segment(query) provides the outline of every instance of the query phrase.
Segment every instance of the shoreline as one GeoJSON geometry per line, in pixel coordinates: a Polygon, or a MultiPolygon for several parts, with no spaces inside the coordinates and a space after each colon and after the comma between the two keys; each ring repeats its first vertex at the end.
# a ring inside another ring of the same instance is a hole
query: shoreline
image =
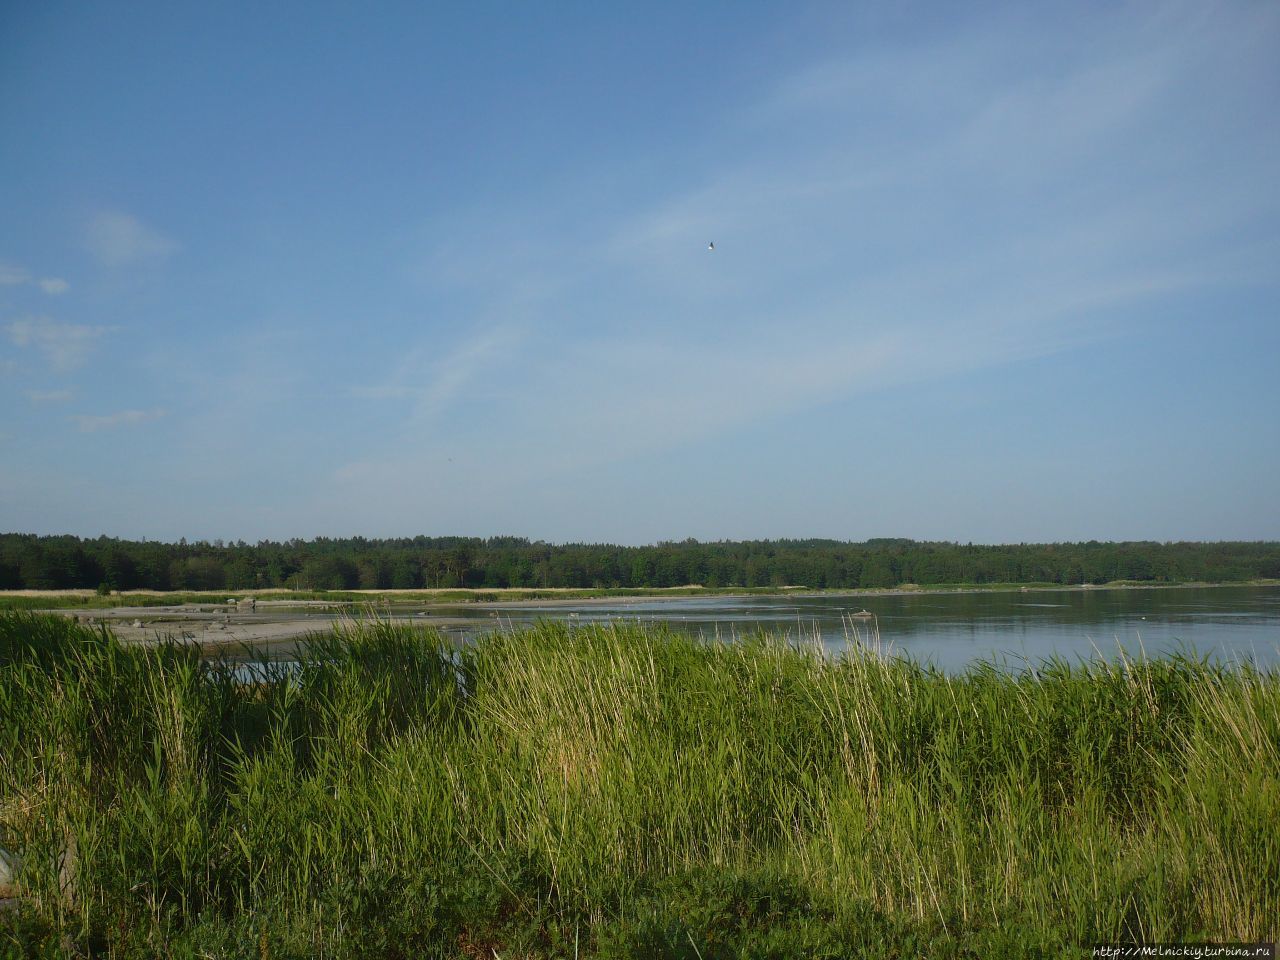
{"type": "MultiPolygon", "coordinates": [[[[162,591],[147,589],[114,591],[106,596],[88,588],[53,590],[28,589],[0,590],[0,609],[5,599],[76,599],[108,601],[113,598],[144,597],[175,597],[175,603],[157,607],[226,605],[213,597],[254,598],[261,606],[338,607],[359,603],[361,598],[384,602],[399,602],[433,606],[536,604],[558,605],[568,603],[628,600],[678,600],[696,597],[747,598],[761,596],[835,596],[867,597],[908,595],[1161,590],[1280,586],[1280,579],[1255,579],[1239,581],[1201,581],[1167,582],[1112,581],[1101,584],[997,583],[982,585],[969,584],[905,585],[890,587],[840,588],[812,588],[802,585],[755,588],[731,587],[707,587],[696,584],[662,588],[492,587],[456,587],[397,589],[346,589],[327,591],[295,591],[279,588],[162,591]],[[314,600],[314,595],[328,593],[332,597],[314,600]],[[201,599],[177,600],[181,597],[201,599]]],[[[82,609],[124,609],[107,604],[97,608],[87,604],[82,609]]]]}
{"type": "MultiPolygon", "coordinates": [[[[543,606],[552,607],[566,605],[664,601],[671,602],[702,597],[715,597],[725,599],[747,599],[764,596],[811,597],[853,597],[860,598],[929,595],[960,595],[1006,593],[1047,593],[1066,592],[1077,593],[1158,589],[1162,590],[1237,587],[1280,587],[1280,580],[1255,580],[1236,582],[1197,582],[1152,584],[1119,582],[1106,584],[1036,585],[944,586],[917,587],[812,589],[804,587],[782,587],[773,592],[758,591],[750,592],[712,588],[674,588],[700,591],[676,595],[650,594],[632,594],[570,598],[545,598],[471,601],[480,607],[543,606]]],[[[443,601],[439,606],[455,606],[460,604],[443,601]]],[[[491,593],[497,591],[478,589],[476,593],[491,593]]],[[[388,593],[403,593],[403,591],[384,591],[388,593]]],[[[358,591],[376,593],[383,591],[358,591]]]]}
{"type": "MultiPolygon", "coordinates": [[[[61,608],[31,611],[36,614],[64,616],[87,627],[107,627],[122,643],[145,645],[172,641],[195,644],[208,653],[235,653],[239,648],[256,653],[288,654],[296,650],[296,643],[319,634],[327,634],[336,626],[359,623],[361,618],[342,615],[341,610],[333,620],[320,619],[304,614],[290,616],[281,609],[281,615],[237,612],[233,607],[194,605],[102,608],[91,610],[61,608]]],[[[447,633],[476,623],[468,618],[422,615],[398,615],[378,618],[397,626],[426,626],[447,633]]]]}
{"type": "MultiPolygon", "coordinates": [[[[449,615],[460,608],[489,612],[496,619],[502,610],[554,610],[568,606],[599,607],[678,602],[693,599],[735,600],[770,596],[844,598],[863,600],[919,595],[941,595],[1083,593],[1153,589],[1162,590],[1280,586],[1280,580],[1239,583],[1032,585],[921,587],[839,590],[784,588],[768,591],[744,591],[677,588],[660,592],[601,595],[564,588],[565,597],[546,597],[544,591],[513,588],[467,591],[463,599],[457,590],[389,591],[350,591],[326,600],[265,596],[262,591],[217,594],[225,600],[192,600],[190,594],[168,594],[186,602],[109,606],[81,605],[32,609],[32,613],[60,615],[90,627],[107,627],[124,643],[153,644],[169,640],[192,643],[211,653],[245,651],[287,655],[306,637],[329,632],[333,627],[360,622],[370,616],[395,625],[431,627],[446,634],[477,629],[485,622],[474,616],[449,615]],[[238,601],[252,598],[252,607],[238,601]]],[[[83,596],[86,600],[99,598],[92,591],[4,591],[0,597],[17,595],[32,599],[83,596]]],[[[166,594],[140,591],[123,595],[152,597],[166,594]]]]}

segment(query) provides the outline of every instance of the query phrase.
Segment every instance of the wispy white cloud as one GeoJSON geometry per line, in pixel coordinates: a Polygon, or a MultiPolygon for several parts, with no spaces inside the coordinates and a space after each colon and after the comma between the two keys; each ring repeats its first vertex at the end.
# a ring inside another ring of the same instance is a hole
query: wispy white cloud
{"type": "Polygon", "coordinates": [[[73,397],[73,391],[66,389],[59,390],[26,390],[26,395],[31,402],[36,404],[59,403],[70,401],[73,397]]]}
{"type": "Polygon", "coordinates": [[[119,267],[165,259],[178,249],[178,244],[167,235],[130,214],[120,211],[103,211],[93,216],[85,226],[84,239],[86,249],[101,263],[110,267],[119,267]]]}
{"type": "Polygon", "coordinates": [[[12,343],[21,348],[33,348],[44,354],[50,366],[56,371],[65,372],[81,366],[86,360],[100,338],[111,331],[111,327],[59,323],[46,316],[23,318],[9,323],[5,328],[12,343]]]}
{"type": "Polygon", "coordinates": [[[484,370],[506,356],[521,339],[521,334],[515,327],[504,324],[481,331],[463,342],[434,365],[419,403],[418,415],[427,417],[439,414],[479,377],[484,370]]]}
{"type": "MultiPolygon", "coordinates": [[[[532,469],[565,470],[705,438],[865,392],[1006,365],[1099,341],[1126,327],[1131,308],[1259,272],[1257,253],[1205,242],[1275,210],[1280,196],[1258,166],[1234,185],[1183,130],[1194,114],[1203,123],[1217,108],[1196,99],[1208,34],[1229,51],[1240,24],[1213,22],[1188,8],[1187,16],[1102,18],[1089,32],[1091,44],[1072,43],[1025,20],[973,24],[968,33],[836,60],[796,73],[715,131],[714,138],[739,145],[661,186],[608,221],[542,232],[542,244],[452,243],[433,261],[436,280],[481,291],[475,310],[497,317],[518,288],[546,291],[525,304],[525,328],[543,333],[522,343],[525,361],[513,365],[482,338],[426,364],[426,345],[381,384],[352,391],[367,398],[417,398],[419,414],[437,411],[466,392],[505,394],[506,415],[486,425],[484,442],[532,469]],[[1160,136],[1186,145],[1170,152],[1160,136]]],[[[438,457],[416,458],[414,444],[442,439],[441,426],[420,415],[406,423],[396,453],[361,459],[342,478],[436,471],[438,457]]],[[[517,238],[539,234],[500,210],[478,218],[517,238]]],[[[462,458],[471,456],[466,436],[447,437],[462,458]]],[[[1268,133],[1259,156],[1274,154],[1280,139],[1268,133]]]]}
{"type": "Polygon", "coordinates": [[[45,293],[52,295],[59,295],[66,292],[71,285],[64,279],[56,277],[34,278],[27,268],[12,263],[0,261],[0,286],[18,286],[32,284],[39,286],[45,293]]]}
{"type": "Polygon", "coordinates": [[[81,431],[88,432],[93,432],[125,426],[135,425],[159,419],[166,415],[166,411],[158,408],[149,410],[130,409],[103,415],[77,415],[72,417],[73,422],[77,423],[81,431]]]}
{"type": "Polygon", "coordinates": [[[424,395],[425,389],[421,387],[413,387],[400,384],[383,384],[379,385],[360,385],[352,386],[349,390],[349,395],[354,399],[377,400],[410,399],[420,398],[424,395]]]}
{"type": "Polygon", "coordinates": [[[499,323],[477,330],[443,354],[421,347],[408,351],[394,366],[383,383],[350,387],[349,393],[353,398],[375,400],[410,399],[415,400],[414,415],[416,419],[429,419],[442,413],[489,370],[509,359],[526,334],[515,323],[499,323]]]}
{"type": "Polygon", "coordinates": [[[0,286],[6,286],[21,285],[30,282],[31,278],[30,272],[24,268],[7,262],[0,261],[0,286]]]}

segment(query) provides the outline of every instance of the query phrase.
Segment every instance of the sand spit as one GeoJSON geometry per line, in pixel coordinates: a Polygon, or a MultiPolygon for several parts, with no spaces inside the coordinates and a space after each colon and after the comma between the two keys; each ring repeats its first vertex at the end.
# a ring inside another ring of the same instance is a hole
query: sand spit
{"type": "MultiPolygon", "coordinates": [[[[380,621],[436,628],[448,632],[493,628],[496,622],[455,615],[460,605],[472,610],[488,610],[499,619],[501,610],[515,608],[555,608],[565,606],[625,605],[689,599],[687,595],[658,594],[643,596],[576,598],[501,599],[482,602],[431,602],[432,591],[419,591],[419,600],[396,590],[396,602],[371,591],[360,591],[369,597],[367,604],[344,601],[269,599],[247,592],[220,604],[193,604],[49,609],[41,612],[65,616],[87,625],[105,625],[125,643],[154,643],[173,639],[197,644],[209,651],[234,655],[242,648],[251,647],[258,652],[287,656],[307,636],[327,632],[335,625],[374,618],[380,621]]],[[[507,591],[492,591],[500,596],[507,591]]]]}
{"type": "MultiPolygon", "coordinates": [[[[322,601],[258,601],[254,610],[245,610],[234,604],[119,607],[84,610],[55,609],[42,612],[65,616],[87,625],[104,625],[124,643],[152,643],[173,640],[195,643],[213,652],[219,650],[232,654],[244,646],[279,654],[288,653],[300,639],[328,631],[335,625],[358,622],[362,617],[342,613],[348,605],[327,603],[322,601]],[[333,611],[332,618],[321,615],[326,608],[333,611]],[[306,610],[290,614],[289,608],[306,610]]],[[[385,622],[433,627],[448,630],[476,622],[455,617],[415,615],[386,615],[379,612],[378,619],[385,622]]]]}

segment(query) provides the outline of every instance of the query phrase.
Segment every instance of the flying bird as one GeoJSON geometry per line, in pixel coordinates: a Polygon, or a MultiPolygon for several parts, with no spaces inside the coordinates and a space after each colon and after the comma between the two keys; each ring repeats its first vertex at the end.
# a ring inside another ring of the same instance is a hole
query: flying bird
{"type": "Polygon", "coordinates": [[[713,251],[715,250],[715,246],[714,242],[709,242],[708,245],[708,249],[709,251],[713,251]]]}

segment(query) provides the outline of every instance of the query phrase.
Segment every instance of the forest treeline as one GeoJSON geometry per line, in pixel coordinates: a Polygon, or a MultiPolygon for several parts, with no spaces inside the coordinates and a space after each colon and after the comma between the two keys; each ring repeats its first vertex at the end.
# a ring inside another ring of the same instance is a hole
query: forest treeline
{"type": "Polygon", "coordinates": [[[882,588],[903,585],[1014,583],[1098,584],[1116,580],[1171,582],[1196,580],[1224,582],[1280,577],[1280,542],[1098,542],[1003,545],[981,545],[889,539],[848,542],[822,539],[700,542],[693,539],[639,547],[602,544],[552,544],[515,537],[322,538],[281,542],[165,542],[0,533],[0,589],[240,590],[260,588],[290,588],[303,590],[453,588],[661,588],[693,584],[716,587],[882,588]]]}

